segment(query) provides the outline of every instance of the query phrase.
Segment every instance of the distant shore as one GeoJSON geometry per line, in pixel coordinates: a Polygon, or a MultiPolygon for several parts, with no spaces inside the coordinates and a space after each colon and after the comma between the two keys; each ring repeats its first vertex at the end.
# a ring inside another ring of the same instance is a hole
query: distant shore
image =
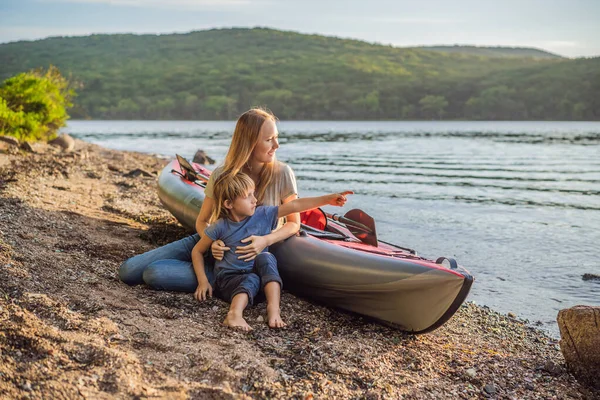
{"type": "Polygon", "coordinates": [[[265,314],[264,303],[249,310],[249,321],[255,329],[251,334],[237,333],[219,325],[228,307],[218,299],[198,304],[191,294],[160,292],[125,285],[117,279],[118,266],[124,259],[187,235],[170,214],[162,208],[156,193],[156,177],[167,161],[149,155],[111,150],[77,140],[74,153],[62,153],[46,145],[34,145],[34,153],[0,154],[0,316],[0,397],[16,398],[24,396],[113,398],[130,396],[176,398],[402,398],[592,398],[600,394],[580,385],[567,371],[556,340],[519,320],[467,302],[447,324],[430,334],[415,337],[350,314],[326,308],[285,293],[282,300],[282,311],[290,328],[271,332],[259,318],[265,314]],[[128,173],[140,167],[154,176],[127,177],[128,173]]]}

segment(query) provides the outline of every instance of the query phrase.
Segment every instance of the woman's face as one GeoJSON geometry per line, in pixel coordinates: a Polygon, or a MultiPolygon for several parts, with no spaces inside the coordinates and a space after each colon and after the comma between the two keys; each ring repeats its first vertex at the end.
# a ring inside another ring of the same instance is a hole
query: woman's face
{"type": "Polygon", "coordinates": [[[276,150],[279,148],[278,137],[278,132],[276,124],[273,120],[266,120],[262,126],[259,134],[259,138],[252,152],[251,158],[255,161],[263,163],[268,163],[274,160],[276,150]]]}

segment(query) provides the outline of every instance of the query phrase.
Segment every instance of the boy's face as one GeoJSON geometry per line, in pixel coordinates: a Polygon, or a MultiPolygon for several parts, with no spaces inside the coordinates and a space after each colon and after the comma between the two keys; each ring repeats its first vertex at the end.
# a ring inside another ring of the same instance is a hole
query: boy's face
{"type": "Polygon", "coordinates": [[[232,210],[237,216],[242,217],[252,216],[254,213],[256,208],[257,200],[254,194],[254,188],[250,188],[245,195],[237,197],[232,205],[232,210]]]}

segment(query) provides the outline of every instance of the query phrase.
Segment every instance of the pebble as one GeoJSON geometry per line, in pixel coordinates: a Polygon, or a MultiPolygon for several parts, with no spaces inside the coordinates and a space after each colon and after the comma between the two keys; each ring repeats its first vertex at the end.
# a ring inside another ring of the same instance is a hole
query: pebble
{"type": "Polygon", "coordinates": [[[137,177],[141,176],[146,177],[154,177],[154,175],[150,172],[146,170],[138,168],[133,170],[132,170],[125,174],[123,175],[126,177],[137,177]]]}
{"type": "Polygon", "coordinates": [[[516,318],[516,314],[512,313],[514,312],[509,312],[508,315],[508,317],[512,318],[516,318]]]}
{"type": "Polygon", "coordinates": [[[551,375],[555,375],[554,376],[562,374],[564,372],[562,367],[551,360],[548,360],[544,365],[538,368],[540,370],[546,371],[547,372],[551,375]]]}
{"type": "Polygon", "coordinates": [[[75,144],[73,138],[67,134],[61,134],[61,135],[54,139],[48,142],[50,144],[54,146],[60,147],[62,150],[68,152],[73,150],[75,146],[75,144]]]}
{"type": "Polygon", "coordinates": [[[216,311],[215,312],[219,310],[219,307],[215,305],[215,306],[212,307],[212,311],[216,311]]]}
{"type": "Polygon", "coordinates": [[[474,378],[476,375],[476,370],[473,368],[471,368],[466,370],[466,375],[467,375],[472,378],[474,378]]]}
{"type": "Polygon", "coordinates": [[[257,317],[256,320],[258,322],[264,322],[264,317],[261,315],[257,317]]]}
{"type": "Polygon", "coordinates": [[[26,391],[32,391],[32,387],[30,382],[27,381],[21,385],[21,388],[26,391]]]}
{"type": "Polygon", "coordinates": [[[108,339],[109,342],[111,343],[115,342],[126,341],[127,339],[127,338],[120,334],[112,334],[108,339]]]}
{"type": "Polygon", "coordinates": [[[493,384],[487,384],[484,386],[484,390],[487,394],[491,395],[494,395],[496,392],[496,390],[493,384]]]}

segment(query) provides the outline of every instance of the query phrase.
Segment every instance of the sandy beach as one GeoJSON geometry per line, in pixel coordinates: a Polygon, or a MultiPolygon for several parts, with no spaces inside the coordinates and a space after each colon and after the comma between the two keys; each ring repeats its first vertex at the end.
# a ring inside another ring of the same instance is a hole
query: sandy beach
{"type": "Polygon", "coordinates": [[[494,398],[503,399],[588,399],[600,397],[600,393],[580,385],[567,371],[556,340],[520,320],[468,302],[446,325],[430,334],[411,336],[352,314],[330,309],[285,292],[282,298],[282,314],[289,327],[284,330],[270,330],[262,320],[267,313],[264,303],[248,310],[248,320],[255,330],[247,334],[228,329],[220,325],[229,306],[216,298],[199,304],[191,294],[159,292],[140,286],[131,288],[118,280],[118,267],[124,259],[180,238],[188,234],[161,205],[156,192],[156,177],[167,161],[150,155],[110,150],[78,140],[74,152],[65,153],[46,145],[35,145],[32,153],[0,154],[0,382],[0,398],[175,398],[386,399],[494,398]],[[128,174],[139,167],[153,176],[128,174]]]}

